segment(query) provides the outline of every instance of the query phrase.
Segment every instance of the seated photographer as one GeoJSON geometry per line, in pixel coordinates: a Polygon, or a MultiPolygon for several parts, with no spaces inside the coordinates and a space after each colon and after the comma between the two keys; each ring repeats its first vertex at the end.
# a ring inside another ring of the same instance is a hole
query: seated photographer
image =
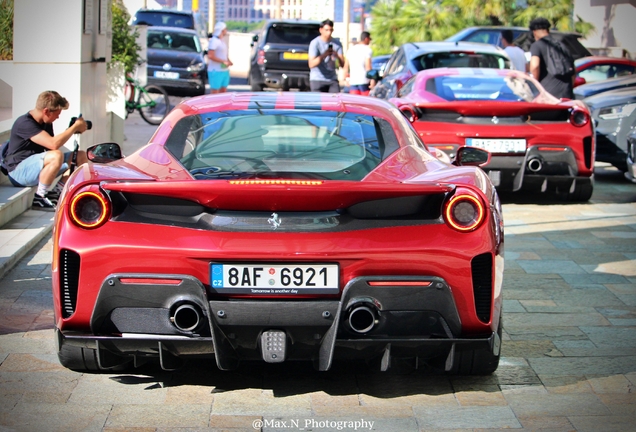
{"type": "MultiPolygon", "coordinates": [[[[85,132],[88,127],[86,121],[80,117],[62,133],[54,135],[52,123],[59,118],[62,110],[68,109],[69,105],[68,101],[55,91],[45,91],[39,95],[34,109],[16,119],[12,127],[6,155],[3,159],[3,165],[8,172],[9,178],[14,186],[38,186],[32,205],[33,209],[55,210],[55,205],[52,201],[58,198],[65,179],[57,187],[53,183],[56,178],[66,172],[71,162],[72,152],[63,147],[73,134],[85,132]]],[[[80,151],[77,156],[77,165],[87,162],[85,151],[80,151]]]]}

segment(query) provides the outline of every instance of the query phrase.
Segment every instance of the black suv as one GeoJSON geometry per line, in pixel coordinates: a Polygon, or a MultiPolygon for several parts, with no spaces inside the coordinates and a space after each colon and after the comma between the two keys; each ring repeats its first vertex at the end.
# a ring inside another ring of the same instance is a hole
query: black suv
{"type": "Polygon", "coordinates": [[[311,21],[291,20],[277,20],[267,22],[259,33],[253,36],[251,60],[248,78],[252,91],[260,91],[267,87],[286,91],[293,87],[302,90],[309,90],[308,50],[310,42],[319,35],[320,22],[311,21]]]}
{"type": "MultiPolygon", "coordinates": [[[[526,52],[530,52],[530,46],[534,41],[533,35],[528,28],[522,27],[490,26],[479,26],[466,28],[445,40],[454,42],[461,41],[479,42],[491,44],[504,48],[501,39],[501,30],[512,30],[513,33],[514,43],[526,52]]],[[[583,36],[577,33],[554,31],[550,30],[550,35],[555,39],[562,42],[569,50],[574,59],[592,55],[578,40],[583,36]]]]}

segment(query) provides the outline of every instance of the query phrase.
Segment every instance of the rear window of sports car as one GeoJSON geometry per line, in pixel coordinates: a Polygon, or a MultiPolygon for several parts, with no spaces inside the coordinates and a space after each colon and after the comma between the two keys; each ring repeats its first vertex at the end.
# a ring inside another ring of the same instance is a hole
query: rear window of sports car
{"type": "Polygon", "coordinates": [[[535,99],[540,93],[539,89],[530,81],[520,77],[507,76],[441,76],[427,80],[426,91],[437,95],[448,101],[488,100],[517,102],[524,101],[529,102],[535,99]]]}
{"type": "Polygon", "coordinates": [[[485,53],[465,52],[438,52],[436,53],[428,53],[416,58],[412,60],[413,65],[417,71],[429,69],[447,67],[451,68],[464,67],[492,68],[499,69],[510,69],[510,61],[503,56],[485,53]]]}
{"type": "Polygon", "coordinates": [[[176,124],[166,143],[166,147],[196,179],[209,179],[278,178],[360,180],[368,174],[389,154],[399,148],[397,138],[386,120],[367,115],[336,111],[247,109],[238,111],[222,111],[185,117],[176,124]]]}

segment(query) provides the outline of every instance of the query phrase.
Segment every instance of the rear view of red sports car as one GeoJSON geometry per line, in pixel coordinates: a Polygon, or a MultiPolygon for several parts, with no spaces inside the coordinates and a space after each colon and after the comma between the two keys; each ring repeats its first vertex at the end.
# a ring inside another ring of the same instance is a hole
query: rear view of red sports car
{"type": "Polygon", "coordinates": [[[587,201],[592,196],[595,147],[594,131],[588,108],[581,101],[556,99],[544,90],[538,82],[524,73],[507,70],[464,68],[441,68],[420,72],[405,84],[396,97],[390,100],[410,119],[418,133],[427,146],[443,150],[452,157],[460,147],[476,147],[485,149],[492,153],[492,160],[483,167],[496,187],[502,191],[517,191],[522,189],[537,192],[555,192],[563,199],[573,201],[587,201]]]}
{"type": "Polygon", "coordinates": [[[298,93],[244,93],[203,96],[182,102],[164,120],[147,146],[122,159],[115,144],[99,145],[87,151],[91,160],[72,174],[59,201],[54,236],[53,287],[58,355],[62,365],[77,371],[103,371],[157,361],[166,370],[177,368],[189,357],[212,357],[221,370],[233,369],[242,361],[280,362],[298,360],[313,361],[317,370],[328,370],[335,359],[379,359],[382,371],[390,367],[392,357],[423,359],[452,373],[486,374],[496,370],[500,356],[503,258],[503,221],[497,193],[479,165],[488,161],[487,151],[468,148],[458,152],[456,166],[443,163],[428,152],[406,118],[388,102],[359,96],[298,93]]]}

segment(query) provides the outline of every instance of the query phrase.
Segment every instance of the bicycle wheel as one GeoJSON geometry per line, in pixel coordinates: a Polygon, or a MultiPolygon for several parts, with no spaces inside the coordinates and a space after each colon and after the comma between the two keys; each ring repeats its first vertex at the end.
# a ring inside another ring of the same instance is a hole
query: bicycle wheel
{"type": "Polygon", "coordinates": [[[139,111],[142,118],[148,123],[152,125],[159,125],[161,122],[167,115],[171,109],[169,97],[165,90],[161,87],[154,85],[148,85],[141,89],[138,104],[139,111]]]}

